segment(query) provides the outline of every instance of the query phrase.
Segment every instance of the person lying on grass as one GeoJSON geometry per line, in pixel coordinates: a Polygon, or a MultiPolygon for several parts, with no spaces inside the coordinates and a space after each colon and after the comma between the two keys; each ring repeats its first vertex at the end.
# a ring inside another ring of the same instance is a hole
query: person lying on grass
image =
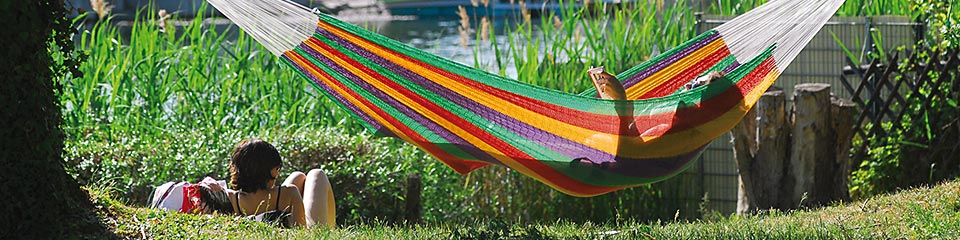
{"type": "Polygon", "coordinates": [[[197,183],[181,182],[169,182],[156,188],[150,204],[152,208],[171,210],[183,213],[236,215],[285,227],[296,226],[312,226],[317,225],[335,227],[335,204],[331,186],[325,173],[318,169],[311,170],[306,174],[299,172],[292,172],[280,186],[275,186],[282,163],[278,152],[273,145],[258,139],[249,139],[241,142],[236,146],[230,157],[230,186],[237,190],[227,189],[225,181],[219,181],[209,177],[197,183]]]}
{"type": "Polygon", "coordinates": [[[294,172],[287,177],[281,186],[275,186],[282,164],[279,153],[273,145],[258,139],[249,139],[240,142],[235,148],[230,157],[229,171],[231,175],[230,184],[235,190],[226,190],[234,211],[237,215],[247,217],[259,221],[273,223],[283,226],[305,226],[309,227],[315,225],[335,227],[335,205],[331,187],[328,179],[324,172],[318,169],[311,170],[306,174],[299,172],[294,172]]]}

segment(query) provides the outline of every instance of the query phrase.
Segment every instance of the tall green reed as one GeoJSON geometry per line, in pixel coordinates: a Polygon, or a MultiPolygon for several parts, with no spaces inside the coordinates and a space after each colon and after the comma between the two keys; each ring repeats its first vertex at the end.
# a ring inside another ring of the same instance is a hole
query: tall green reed
{"type": "MultiPolygon", "coordinates": [[[[308,125],[333,126],[354,124],[346,114],[332,109],[334,105],[324,98],[318,97],[314,89],[275,57],[238,29],[228,26],[216,25],[202,15],[189,21],[167,20],[155,15],[153,9],[140,10],[128,29],[123,29],[108,18],[91,24],[79,35],[80,43],[88,55],[82,71],[90,74],[80,78],[62,79],[65,89],[61,99],[65,106],[65,125],[78,131],[92,130],[113,132],[132,131],[147,133],[168,130],[175,127],[202,128],[214,131],[239,128],[252,131],[268,128],[282,128],[296,122],[301,127],[308,125]]],[[[206,12],[205,4],[199,12],[206,12]]]]}
{"type": "Polygon", "coordinates": [[[708,9],[705,12],[712,14],[720,15],[733,16],[737,15],[742,14],[767,2],[767,0],[719,0],[715,1],[709,1],[712,3],[708,9]]]}
{"type": "Polygon", "coordinates": [[[840,16],[869,16],[892,15],[899,15],[904,16],[917,17],[918,13],[914,8],[916,0],[846,0],[837,13],[840,16]]]}

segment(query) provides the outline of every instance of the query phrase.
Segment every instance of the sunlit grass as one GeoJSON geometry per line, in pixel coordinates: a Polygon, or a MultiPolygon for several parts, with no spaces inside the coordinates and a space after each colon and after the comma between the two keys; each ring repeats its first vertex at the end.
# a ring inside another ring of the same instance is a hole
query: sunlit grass
{"type": "Polygon", "coordinates": [[[319,228],[301,229],[278,229],[228,216],[219,216],[179,214],[148,209],[127,207],[112,199],[107,190],[92,190],[95,202],[105,205],[111,214],[103,217],[113,220],[109,224],[121,236],[137,238],[214,238],[349,239],[503,239],[681,239],[950,239],[960,234],[960,183],[952,181],[935,187],[915,189],[817,210],[801,210],[793,212],[770,212],[759,215],[735,216],[703,221],[647,224],[627,221],[603,223],[578,223],[563,221],[532,223],[517,223],[506,220],[478,221],[471,223],[432,222],[421,225],[396,225],[374,222],[334,229],[319,228]]]}

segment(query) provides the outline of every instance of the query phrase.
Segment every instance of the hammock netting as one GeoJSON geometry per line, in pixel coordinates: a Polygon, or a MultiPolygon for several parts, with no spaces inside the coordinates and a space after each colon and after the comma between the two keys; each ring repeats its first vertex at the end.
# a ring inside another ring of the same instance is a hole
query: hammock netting
{"type": "MultiPolygon", "coordinates": [[[[597,99],[595,90],[572,94],[527,84],[463,65],[425,52],[329,16],[320,14],[313,31],[294,46],[276,51],[282,60],[311,82],[327,96],[362,122],[367,129],[376,134],[400,138],[418,147],[462,174],[492,164],[505,166],[538,180],[562,192],[576,196],[591,196],[666,179],[688,168],[710,142],[733,128],[779,75],[784,64],[777,61],[777,42],[767,44],[742,63],[743,56],[735,56],[721,29],[708,31],[644,63],[617,75],[623,82],[629,101],[597,99]],[[705,86],[686,91],[678,91],[688,82],[710,71],[722,71],[726,76],[705,86]]],[[[236,22],[236,17],[211,0],[218,9],[236,22]]],[[[560,79],[557,81],[590,81],[586,79],[560,79]]]]}

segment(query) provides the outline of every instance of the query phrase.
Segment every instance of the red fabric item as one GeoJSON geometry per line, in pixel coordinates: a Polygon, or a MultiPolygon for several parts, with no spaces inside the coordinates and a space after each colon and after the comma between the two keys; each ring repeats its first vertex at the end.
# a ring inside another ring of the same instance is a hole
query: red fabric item
{"type": "Polygon", "coordinates": [[[198,214],[200,213],[199,209],[201,202],[199,191],[199,184],[189,184],[183,187],[183,197],[184,197],[180,211],[182,213],[194,213],[198,214]]]}

